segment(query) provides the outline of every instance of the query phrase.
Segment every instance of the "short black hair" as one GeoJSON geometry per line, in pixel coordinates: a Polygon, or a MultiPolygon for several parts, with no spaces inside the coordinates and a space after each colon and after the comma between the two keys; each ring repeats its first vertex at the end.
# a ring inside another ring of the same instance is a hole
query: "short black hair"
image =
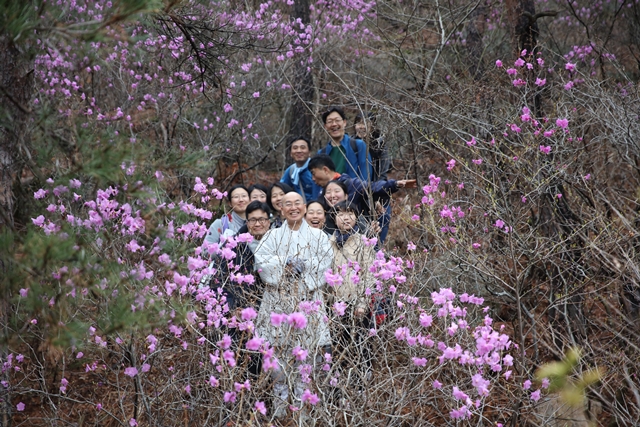
{"type": "Polygon", "coordinates": [[[317,200],[311,200],[306,203],[307,210],[312,204],[316,203],[320,205],[326,213],[326,208],[325,206],[321,201],[317,200]]]}
{"type": "Polygon", "coordinates": [[[247,216],[251,213],[258,210],[261,210],[267,214],[267,216],[270,216],[271,212],[271,210],[268,204],[257,200],[252,201],[254,202],[249,203],[245,211],[245,215],[247,216]]]}
{"type": "Polygon", "coordinates": [[[335,172],[335,165],[333,161],[329,155],[323,154],[318,154],[310,159],[308,166],[308,170],[310,171],[313,169],[321,169],[326,166],[329,170],[335,172]]]}
{"type": "Polygon", "coordinates": [[[290,192],[294,192],[293,188],[291,187],[287,184],[280,182],[276,182],[271,185],[267,194],[267,202],[269,206],[272,210],[276,210],[275,209],[272,203],[272,192],[274,188],[279,188],[286,194],[290,192]]]}
{"type": "Polygon", "coordinates": [[[308,138],[307,138],[303,136],[297,136],[295,137],[290,139],[288,143],[288,150],[291,151],[292,146],[294,142],[301,140],[305,141],[309,150],[311,150],[311,144],[308,138]]]}
{"type": "Polygon", "coordinates": [[[269,194],[269,190],[265,185],[257,183],[255,183],[250,186],[248,190],[249,194],[250,197],[251,195],[251,193],[256,189],[265,193],[265,195],[268,195],[269,194]]]}
{"type": "Polygon", "coordinates": [[[356,203],[352,203],[347,200],[348,201],[344,201],[340,202],[333,206],[332,210],[333,208],[334,213],[343,212],[350,212],[354,213],[356,217],[358,217],[360,213],[359,207],[358,207],[356,203]]]}
{"type": "Polygon", "coordinates": [[[376,116],[377,115],[372,112],[365,111],[363,112],[358,112],[356,116],[355,115],[354,123],[358,123],[362,122],[364,118],[365,118],[374,124],[376,123],[376,116]]]}
{"type": "Polygon", "coordinates": [[[339,114],[343,120],[347,120],[344,112],[340,107],[334,106],[333,107],[329,107],[329,109],[322,114],[322,120],[325,125],[326,123],[327,118],[331,113],[335,112],[339,114]]]}
{"type": "Polygon", "coordinates": [[[241,184],[238,184],[233,186],[228,190],[227,195],[227,199],[230,203],[231,202],[232,194],[235,190],[240,189],[242,189],[246,191],[248,196],[250,195],[249,191],[245,186],[241,184]]]}

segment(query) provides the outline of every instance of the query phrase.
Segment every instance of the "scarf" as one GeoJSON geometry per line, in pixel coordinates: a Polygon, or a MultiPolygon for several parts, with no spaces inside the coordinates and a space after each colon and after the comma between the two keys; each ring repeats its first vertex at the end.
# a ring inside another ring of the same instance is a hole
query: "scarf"
{"type": "Polygon", "coordinates": [[[246,220],[240,217],[235,211],[231,211],[231,223],[229,227],[233,232],[234,230],[234,234],[238,231],[246,224],[246,220]]]}
{"type": "Polygon", "coordinates": [[[307,169],[310,159],[309,157],[303,166],[299,167],[295,163],[292,165],[292,169],[290,175],[291,181],[296,188],[299,184],[300,173],[307,169]]]}
{"type": "Polygon", "coordinates": [[[341,233],[340,230],[336,230],[335,235],[335,241],[338,248],[343,248],[344,244],[353,234],[359,232],[357,223],[351,230],[345,233],[341,233]]]}

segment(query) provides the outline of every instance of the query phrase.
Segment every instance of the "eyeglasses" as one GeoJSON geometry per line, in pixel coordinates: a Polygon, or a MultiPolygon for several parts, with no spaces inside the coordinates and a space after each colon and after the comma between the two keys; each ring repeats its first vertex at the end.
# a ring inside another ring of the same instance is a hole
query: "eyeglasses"
{"type": "Polygon", "coordinates": [[[336,118],[338,119],[331,119],[326,121],[326,125],[340,124],[344,121],[340,118],[336,118]]]}
{"type": "Polygon", "coordinates": [[[238,200],[245,199],[249,199],[249,196],[245,194],[240,194],[242,195],[235,195],[230,198],[233,200],[238,200]]]}
{"type": "Polygon", "coordinates": [[[304,203],[300,201],[298,201],[294,203],[290,202],[288,202],[283,204],[283,207],[290,208],[295,206],[296,207],[300,207],[304,205],[304,203]]]}
{"type": "Polygon", "coordinates": [[[257,223],[264,224],[268,222],[269,222],[269,218],[251,218],[247,220],[247,223],[251,225],[256,225],[257,223]]]}

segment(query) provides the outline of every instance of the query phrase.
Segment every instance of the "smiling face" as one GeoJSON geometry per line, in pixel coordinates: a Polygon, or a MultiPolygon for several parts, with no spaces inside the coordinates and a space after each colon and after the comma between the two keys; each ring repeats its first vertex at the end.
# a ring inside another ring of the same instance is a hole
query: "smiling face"
{"type": "Polygon", "coordinates": [[[307,212],[305,218],[308,224],[313,228],[322,229],[324,225],[326,220],[325,213],[323,206],[318,202],[314,202],[309,204],[307,208],[307,212]]]}
{"type": "Polygon", "coordinates": [[[330,207],[335,206],[339,202],[347,200],[347,195],[344,191],[337,183],[331,183],[326,186],[324,197],[330,207]]]}
{"type": "Polygon", "coordinates": [[[281,188],[277,187],[273,187],[271,191],[271,203],[275,210],[279,213],[281,212],[282,208],[282,200],[285,194],[283,190],[281,188]]]}
{"type": "Polygon", "coordinates": [[[339,113],[334,111],[327,116],[324,126],[327,131],[334,142],[339,143],[342,139],[344,137],[346,125],[346,120],[342,119],[339,113]]]}
{"type": "Polygon", "coordinates": [[[323,187],[329,182],[330,182],[333,177],[335,173],[331,171],[325,166],[321,168],[314,168],[310,170],[313,180],[318,186],[323,187]]]}
{"type": "Polygon", "coordinates": [[[254,188],[251,192],[250,196],[250,200],[253,201],[259,201],[263,203],[267,203],[267,194],[261,190],[256,188],[254,188]]]}
{"type": "Polygon", "coordinates": [[[335,221],[336,225],[341,232],[347,232],[351,231],[356,224],[357,218],[354,212],[350,211],[345,211],[341,210],[336,213],[335,221]]]}
{"type": "Polygon", "coordinates": [[[296,164],[300,166],[304,165],[308,158],[310,154],[310,150],[308,145],[306,141],[302,140],[297,140],[292,143],[291,148],[291,155],[296,164]]]}
{"type": "Polygon", "coordinates": [[[231,199],[231,206],[232,210],[238,214],[242,215],[245,211],[247,206],[250,202],[249,195],[245,189],[241,188],[236,188],[231,194],[230,201],[231,199]]]}
{"type": "Polygon", "coordinates": [[[304,219],[306,208],[302,196],[294,192],[289,192],[282,198],[282,212],[290,228],[294,229],[298,229],[304,219]]]}
{"type": "Polygon", "coordinates": [[[367,138],[368,134],[367,130],[368,124],[366,120],[362,120],[354,124],[355,128],[356,136],[361,139],[364,140],[367,138]]]}
{"type": "Polygon", "coordinates": [[[268,214],[259,209],[254,211],[253,211],[247,215],[247,225],[249,233],[255,238],[259,238],[263,236],[269,228],[270,224],[268,214]]]}

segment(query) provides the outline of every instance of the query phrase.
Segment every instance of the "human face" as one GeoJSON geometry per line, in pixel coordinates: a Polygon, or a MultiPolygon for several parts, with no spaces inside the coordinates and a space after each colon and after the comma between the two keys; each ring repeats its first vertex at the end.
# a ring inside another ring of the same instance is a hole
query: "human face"
{"type": "Polygon", "coordinates": [[[256,201],[256,200],[266,204],[267,200],[267,196],[266,193],[256,188],[251,191],[250,198],[251,202],[256,201]]]}
{"type": "Polygon", "coordinates": [[[364,120],[362,120],[356,123],[355,124],[355,129],[357,137],[364,140],[368,135],[367,129],[368,127],[368,123],[364,120]]]}
{"type": "Polygon", "coordinates": [[[332,173],[325,165],[321,169],[315,168],[310,170],[312,177],[314,181],[318,186],[323,187],[329,182],[330,182],[333,177],[334,173],[332,173]]]}
{"type": "Polygon", "coordinates": [[[326,221],[324,209],[321,204],[316,202],[311,204],[307,207],[307,212],[305,216],[307,222],[312,228],[322,229],[326,221]]]}
{"type": "Polygon", "coordinates": [[[274,187],[271,192],[271,202],[273,206],[276,211],[280,212],[282,208],[281,206],[282,200],[285,194],[283,190],[278,187],[274,187]]]}
{"type": "Polygon", "coordinates": [[[336,225],[340,231],[345,232],[351,231],[356,224],[357,220],[355,213],[348,211],[338,211],[335,218],[336,225]]]}
{"type": "Polygon", "coordinates": [[[269,228],[269,217],[264,211],[260,210],[256,210],[247,215],[247,225],[249,233],[254,237],[260,237],[264,235],[269,228]]]}
{"type": "Polygon", "coordinates": [[[233,211],[239,214],[244,214],[246,208],[250,201],[248,192],[241,188],[236,188],[231,194],[231,206],[233,211]]]}
{"type": "Polygon", "coordinates": [[[303,219],[306,212],[306,207],[302,198],[300,195],[294,192],[290,192],[285,195],[282,200],[282,212],[289,225],[300,224],[303,219]]]}
{"type": "Polygon", "coordinates": [[[340,142],[344,136],[345,132],[346,122],[338,113],[334,111],[327,116],[324,126],[326,130],[335,142],[340,142]]]}
{"type": "Polygon", "coordinates": [[[302,140],[298,140],[293,142],[291,146],[291,155],[293,159],[298,165],[302,165],[306,162],[309,157],[310,153],[309,147],[306,141],[302,140]]]}
{"type": "Polygon", "coordinates": [[[338,184],[332,183],[326,187],[324,196],[328,204],[332,207],[338,203],[347,199],[347,196],[342,188],[338,184]]]}

